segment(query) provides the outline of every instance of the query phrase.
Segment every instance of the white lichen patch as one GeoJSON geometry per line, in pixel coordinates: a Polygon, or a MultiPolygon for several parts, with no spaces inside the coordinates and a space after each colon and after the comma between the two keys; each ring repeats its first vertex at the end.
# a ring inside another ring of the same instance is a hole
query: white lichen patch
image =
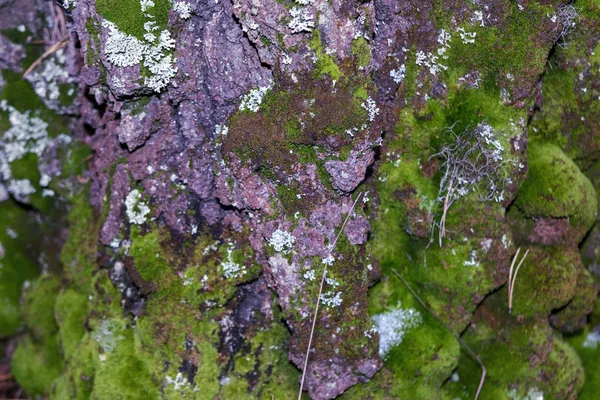
{"type": "Polygon", "coordinates": [[[36,116],[32,116],[30,111],[21,112],[8,104],[5,99],[0,102],[0,110],[8,114],[8,121],[10,128],[4,132],[0,139],[0,179],[4,182],[6,190],[15,198],[20,201],[27,203],[30,195],[37,192],[30,181],[25,179],[14,179],[11,167],[12,162],[22,159],[29,154],[34,154],[40,158],[52,141],[49,138],[47,129],[49,125],[40,118],[36,116]]]}
{"type": "Polygon", "coordinates": [[[341,305],[342,301],[341,292],[329,291],[321,295],[321,303],[325,306],[332,308],[330,307],[337,307],[341,305]]]}
{"type": "Polygon", "coordinates": [[[110,320],[103,320],[99,327],[91,334],[92,338],[98,343],[105,353],[111,353],[115,349],[118,342],[125,338],[121,335],[117,335],[116,332],[119,328],[118,324],[114,321],[109,319],[110,320]]]}
{"type": "Polygon", "coordinates": [[[273,247],[275,251],[279,252],[283,252],[286,254],[293,249],[295,241],[295,237],[288,232],[284,231],[280,229],[275,230],[269,240],[269,244],[273,247]]]}
{"type": "Polygon", "coordinates": [[[406,68],[405,64],[401,64],[397,70],[392,70],[390,71],[390,75],[394,81],[395,83],[399,84],[404,81],[404,80],[406,76],[406,68]]]}
{"type": "Polygon", "coordinates": [[[307,32],[311,32],[315,26],[315,22],[313,18],[313,14],[306,8],[297,7],[293,7],[290,11],[291,20],[288,24],[288,26],[291,30],[292,33],[307,32]]]}
{"type": "Polygon", "coordinates": [[[178,372],[175,378],[171,378],[171,376],[166,376],[165,381],[165,382],[167,386],[172,385],[174,390],[178,391],[185,388],[190,385],[181,372],[178,372]]]}
{"type": "Polygon", "coordinates": [[[461,39],[461,41],[465,44],[474,44],[475,42],[476,34],[477,36],[476,32],[469,32],[465,31],[465,29],[459,27],[457,30],[461,39]]]}
{"type": "Polygon", "coordinates": [[[374,100],[369,96],[366,100],[366,101],[361,104],[363,108],[367,111],[368,115],[369,121],[372,122],[374,121],[376,116],[380,114],[380,110],[377,106],[374,100]]]}
{"type": "Polygon", "coordinates": [[[77,6],[78,0],[63,0],[63,6],[65,9],[69,9],[73,8],[77,6]]]}
{"type": "Polygon", "coordinates": [[[510,390],[507,394],[507,397],[512,400],[544,400],[544,393],[537,388],[535,387],[530,389],[528,393],[524,396],[520,396],[514,388],[510,390]]]}
{"type": "Polygon", "coordinates": [[[475,250],[471,250],[469,254],[469,259],[465,261],[464,260],[463,266],[472,267],[478,267],[481,265],[480,264],[476,257],[476,252],[475,250]]]}
{"type": "Polygon", "coordinates": [[[60,49],[44,61],[41,66],[34,70],[27,76],[27,80],[31,83],[37,95],[41,98],[55,101],[60,97],[60,84],[65,84],[73,82],[65,68],[66,58],[63,49],[60,49]]]}
{"type": "Polygon", "coordinates": [[[246,267],[237,263],[233,259],[233,251],[235,248],[233,243],[229,243],[227,249],[227,259],[221,263],[222,272],[224,276],[228,279],[232,279],[239,278],[243,277],[246,273],[246,267]]]}
{"type": "Polygon", "coordinates": [[[140,225],[146,222],[146,219],[151,210],[146,203],[142,200],[142,196],[139,190],[133,189],[127,196],[125,200],[126,214],[130,223],[133,224],[140,225]]]}
{"type": "Polygon", "coordinates": [[[597,348],[599,343],[600,343],[600,332],[593,331],[595,332],[591,332],[587,335],[583,345],[584,348],[595,349],[597,348]]]}
{"type": "Polygon", "coordinates": [[[173,11],[175,11],[179,16],[179,18],[184,19],[189,19],[192,15],[192,5],[186,1],[174,1],[173,4],[173,11]]]}
{"type": "MultiPolygon", "coordinates": [[[[116,25],[104,19],[103,25],[108,31],[108,37],[105,43],[104,50],[108,62],[118,67],[130,67],[142,64],[149,72],[149,76],[144,76],[144,85],[158,92],[164,89],[170,82],[177,72],[173,54],[175,46],[175,41],[168,30],[159,31],[158,27],[151,14],[144,14],[150,19],[144,22],[144,28],[145,32],[143,41],[119,30],[116,25]]],[[[152,7],[153,2],[141,3],[142,9],[152,7]]]]}
{"type": "Polygon", "coordinates": [[[247,111],[257,112],[260,106],[267,91],[271,87],[265,86],[263,87],[259,87],[251,90],[246,94],[242,98],[239,108],[242,111],[249,110],[247,111]]]}
{"type": "Polygon", "coordinates": [[[422,323],[422,318],[419,312],[411,308],[405,309],[401,308],[401,302],[398,302],[398,309],[373,316],[372,319],[378,332],[380,337],[379,354],[384,359],[391,349],[401,343],[407,331],[417,326],[422,323]]]}

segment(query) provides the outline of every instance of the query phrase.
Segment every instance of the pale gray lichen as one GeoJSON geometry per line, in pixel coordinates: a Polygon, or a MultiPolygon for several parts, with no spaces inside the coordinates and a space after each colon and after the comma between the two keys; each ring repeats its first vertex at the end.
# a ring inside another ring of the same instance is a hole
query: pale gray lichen
{"type": "Polygon", "coordinates": [[[292,33],[311,32],[315,25],[312,13],[310,13],[308,9],[304,8],[294,7],[290,10],[291,19],[287,26],[291,29],[292,33]]]}
{"type": "Polygon", "coordinates": [[[188,2],[184,1],[174,1],[173,4],[173,9],[179,16],[181,18],[185,20],[190,18],[192,13],[192,7],[188,2]]]}
{"type": "Polygon", "coordinates": [[[249,110],[247,111],[257,112],[260,106],[267,91],[271,87],[265,86],[263,87],[259,87],[251,90],[246,94],[242,98],[239,108],[242,111],[249,110]]]}
{"type": "Polygon", "coordinates": [[[144,80],[144,85],[158,92],[165,88],[176,74],[177,70],[172,52],[175,47],[175,41],[168,30],[162,30],[157,36],[154,32],[158,30],[155,21],[149,20],[144,23],[145,34],[144,41],[120,31],[114,23],[106,20],[102,24],[108,31],[108,37],[105,43],[104,50],[107,60],[112,64],[118,67],[131,67],[143,63],[150,73],[144,80]]]}
{"type": "Polygon", "coordinates": [[[290,250],[292,250],[295,242],[295,238],[289,233],[280,229],[275,230],[270,238],[268,243],[278,252],[283,252],[287,254],[290,250]]]}
{"type": "Polygon", "coordinates": [[[600,332],[599,332],[594,331],[589,333],[586,337],[585,341],[583,343],[583,347],[586,348],[595,349],[597,348],[599,343],[600,343],[600,332]]]}
{"type": "Polygon", "coordinates": [[[385,313],[374,315],[372,319],[378,332],[380,337],[379,354],[383,359],[393,347],[401,343],[407,331],[417,326],[422,323],[422,318],[420,313],[414,309],[410,308],[406,309],[401,308],[401,302],[398,302],[398,309],[385,313]]]}
{"type": "Polygon", "coordinates": [[[48,146],[52,142],[49,138],[47,130],[48,124],[40,118],[36,116],[32,116],[30,111],[20,112],[6,102],[5,100],[0,101],[0,109],[8,114],[8,120],[10,127],[0,138],[0,178],[5,184],[6,190],[17,200],[25,203],[29,203],[29,196],[37,191],[29,180],[23,179],[17,180],[13,179],[11,163],[21,159],[30,154],[34,154],[40,158],[48,146]]]}
{"type": "Polygon", "coordinates": [[[246,267],[235,262],[232,257],[233,253],[234,247],[233,243],[229,243],[227,249],[227,259],[221,263],[221,266],[223,274],[228,279],[233,279],[243,277],[246,273],[246,267]]]}
{"type": "Polygon", "coordinates": [[[73,82],[65,68],[66,57],[63,49],[59,49],[52,56],[47,58],[43,63],[41,68],[33,71],[27,76],[27,80],[31,83],[37,95],[41,98],[55,101],[59,99],[60,93],[60,84],[67,84],[73,82]]]}
{"type": "Polygon", "coordinates": [[[151,211],[149,207],[142,200],[142,196],[139,190],[133,189],[127,196],[125,200],[126,214],[130,223],[140,225],[146,222],[146,217],[151,211]]]}
{"type": "Polygon", "coordinates": [[[98,328],[93,332],[91,336],[100,346],[105,353],[111,353],[115,349],[118,342],[125,338],[121,335],[117,335],[116,333],[120,328],[118,324],[114,320],[108,319],[110,320],[103,320],[98,328]]]}

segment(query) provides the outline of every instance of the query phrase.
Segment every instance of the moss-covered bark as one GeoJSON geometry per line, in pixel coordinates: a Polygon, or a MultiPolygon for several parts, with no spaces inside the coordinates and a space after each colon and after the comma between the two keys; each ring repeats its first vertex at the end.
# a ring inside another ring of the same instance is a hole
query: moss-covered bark
{"type": "Polygon", "coordinates": [[[64,2],[67,11],[52,10],[46,1],[24,1],[0,38],[6,51],[0,60],[0,332],[14,378],[28,395],[60,399],[280,399],[298,396],[303,368],[307,370],[305,399],[450,399],[475,397],[481,373],[464,344],[479,355],[488,372],[481,399],[593,398],[598,382],[600,327],[598,319],[600,153],[598,95],[600,9],[595,1],[488,1],[483,4],[450,0],[346,2],[276,0],[204,3],[193,1],[84,0],[64,2]],[[42,53],[32,42],[59,21],[45,16],[65,12],[69,45],[40,63],[39,72],[58,62],[64,72],[47,81],[21,79],[22,71],[42,53]],[[509,295],[508,272],[518,250],[528,252],[509,295]],[[309,340],[312,344],[307,366],[304,362],[309,340]],[[49,94],[57,83],[58,97],[49,94]]]}

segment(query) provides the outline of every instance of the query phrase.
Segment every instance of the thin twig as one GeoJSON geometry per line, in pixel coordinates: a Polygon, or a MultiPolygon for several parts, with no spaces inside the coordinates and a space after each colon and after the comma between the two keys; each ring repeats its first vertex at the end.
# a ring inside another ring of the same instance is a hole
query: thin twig
{"type": "Polygon", "coordinates": [[[425,303],[417,294],[403,277],[399,274],[395,268],[392,268],[392,270],[397,277],[402,281],[411,293],[426,310],[455,337],[458,341],[467,351],[479,364],[482,370],[482,373],[479,385],[475,396],[475,400],[478,399],[484,383],[486,375],[486,369],[483,363],[480,358],[471,348],[468,344],[461,339],[459,335],[452,330],[449,325],[442,321],[425,303]]]}
{"type": "MultiPolygon", "coordinates": [[[[319,292],[316,303],[312,326],[309,339],[308,347],[306,353],[301,382],[298,398],[300,400],[302,396],[303,389],[303,385],[305,380],[310,352],[311,347],[317,319],[318,315],[319,306],[320,302],[327,271],[327,265],[328,264],[324,263],[324,268],[322,276],[320,283],[319,292]]],[[[336,245],[339,238],[344,229],[344,228],[353,212],[355,207],[363,193],[361,192],[357,197],[347,215],[333,243],[329,248],[328,257],[329,258],[336,245]]]]}
{"type": "Polygon", "coordinates": [[[31,65],[25,72],[23,75],[23,79],[25,79],[35,68],[42,61],[47,57],[62,48],[66,46],[68,42],[68,38],[66,38],[61,41],[56,43],[53,45],[41,55],[38,59],[34,61],[31,65]]]}

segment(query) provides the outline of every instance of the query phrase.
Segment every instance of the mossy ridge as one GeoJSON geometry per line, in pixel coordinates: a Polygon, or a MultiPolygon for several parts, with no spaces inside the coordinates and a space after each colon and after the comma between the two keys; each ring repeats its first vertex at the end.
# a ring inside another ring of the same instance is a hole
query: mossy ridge
{"type": "MultiPolygon", "coordinates": [[[[401,343],[393,347],[384,359],[384,368],[375,375],[368,385],[357,385],[349,389],[341,398],[356,399],[386,399],[392,396],[415,398],[439,398],[441,385],[448,377],[457,364],[460,353],[459,344],[449,331],[439,323],[429,311],[423,308],[417,300],[395,276],[386,276],[383,281],[371,289],[369,296],[369,314],[373,315],[385,312],[397,308],[399,304],[402,309],[412,308],[419,312],[422,319],[422,323],[406,332],[401,343]]],[[[382,270],[386,269],[382,264],[382,270]]]]}
{"type": "Polygon", "coordinates": [[[448,65],[453,66],[447,73],[450,78],[450,82],[455,82],[459,75],[472,71],[478,71],[482,76],[483,86],[489,88],[505,87],[513,95],[521,99],[527,98],[533,89],[532,83],[535,77],[541,75],[544,70],[546,60],[553,43],[547,15],[551,15],[556,11],[552,6],[540,4],[536,2],[529,2],[522,11],[517,4],[512,2],[504,9],[504,13],[499,19],[501,23],[488,26],[469,27],[469,31],[477,32],[475,43],[463,43],[458,34],[453,35],[449,52],[448,65]]]}
{"type": "Polygon", "coordinates": [[[562,332],[572,332],[579,331],[584,328],[588,321],[588,316],[593,310],[598,293],[600,289],[600,285],[596,284],[594,279],[590,272],[580,263],[575,263],[579,265],[577,269],[578,274],[577,279],[577,284],[573,298],[569,302],[567,306],[551,316],[550,320],[553,326],[562,332]]]}
{"type": "Polygon", "coordinates": [[[58,328],[53,313],[55,301],[60,284],[56,278],[50,275],[44,275],[34,282],[24,295],[23,309],[24,321],[29,331],[18,345],[11,360],[11,371],[22,388],[31,396],[42,396],[48,393],[51,383],[61,373],[63,366],[63,360],[59,352],[57,332],[58,328]]]}
{"type": "Polygon", "coordinates": [[[542,144],[533,142],[529,144],[528,153],[529,172],[528,177],[520,187],[516,204],[528,217],[535,216],[555,218],[568,218],[573,226],[581,229],[582,237],[592,225],[596,218],[598,207],[598,202],[594,188],[588,178],[583,175],[578,168],[562,151],[558,146],[550,144],[542,144]]]}
{"type": "MultiPolygon", "coordinates": [[[[489,297],[477,311],[473,319],[473,323],[463,336],[463,340],[480,356],[487,370],[486,380],[481,394],[482,398],[509,398],[509,393],[519,396],[526,396],[532,388],[543,392],[545,398],[558,399],[574,399],[583,384],[583,372],[579,358],[559,336],[555,335],[544,320],[526,319],[522,322],[514,316],[509,316],[506,307],[507,290],[501,290],[489,297]]],[[[457,371],[459,378],[458,382],[448,382],[443,386],[446,393],[445,398],[451,399],[457,396],[473,397],[480,382],[481,370],[479,363],[465,355],[461,357],[457,371]]]]}
{"type": "Polygon", "coordinates": [[[514,295],[513,299],[514,303],[513,314],[528,317],[537,317],[543,319],[549,315],[552,310],[561,308],[569,302],[576,293],[579,269],[583,268],[577,249],[554,246],[539,247],[529,246],[530,252],[520,269],[518,279],[515,283],[514,295]]]}
{"type": "MultiPolygon", "coordinates": [[[[327,329],[315,329],[313,339],[313,347],[320,350],[313,356],[313,360],[323,360],[336,356],[351,360],[365,359],[374,357],[373,351],[378,349],[364,333],[372,328],[372,321],[367,317],[368,297],[367,292],[372,279],[369,275],[367,255],[363,246],[351,245],[345,234],[341,234],[335,248],[331,253],[334,258],[333,263],[328,267],[326,278],[331,281],[324,283],[322,295],[326,298],[333,298],[337,296],[341,299],[341,305],[325,304],[321,299],[320,314],[327,316],[328,323],[334,332],[327,329]],[[351,347],[346,343],[352,343],[351,347]]],[[[314,273],[314,279],[303,278],[304,282],[303,290],[291,298],[291,310],[285,318],[293,324],[308,326],[306,317],[301,310],[306,309],[307,304],[311,311],[317,300],[324,265],[322,257],[312,257],[311,260],[296,260],[302,267],[306,263],[309,269],[301,268],[301,275],[310,270],[314,273]]],[[[304,348],[308,345],[310,330],[306,329],[299,330],[294,339],[298,348],[304,348]]]]}

